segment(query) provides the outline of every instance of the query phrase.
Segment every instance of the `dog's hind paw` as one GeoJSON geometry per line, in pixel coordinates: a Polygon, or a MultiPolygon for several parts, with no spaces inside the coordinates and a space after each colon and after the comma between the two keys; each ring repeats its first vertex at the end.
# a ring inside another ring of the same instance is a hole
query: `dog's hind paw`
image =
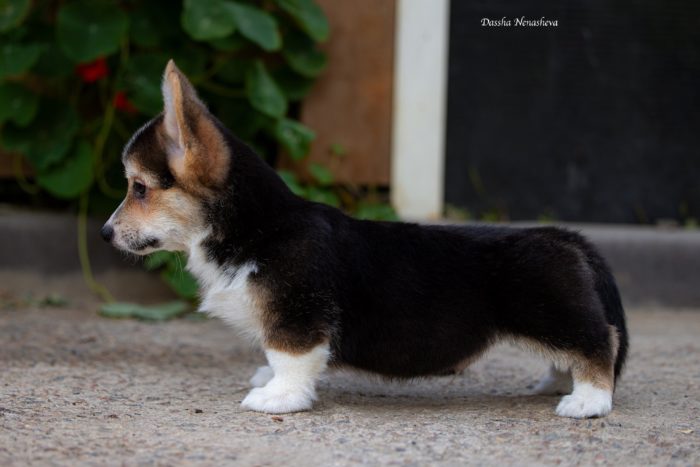
{"type": "Polygon", "coordinates": [[[612,395],[610,391],[595,387],[589,384],[581,384],[576,386],[573,393],[562,398],[556,410],[557,415],[561,416],[582,419],[580,418],[602,417],[610,413],[612,409],[612,395]]]}
{"type": "Polygon", "coordinates": [[[245,408],[255,411],[269,413],[286,413],[302,411],[311,409],[315,396],[313,390],[309,391],[302,388],[286,387],[275,383],[274,379],[264,387],[258,387],[251,390],[241,404],[245,408]]]}

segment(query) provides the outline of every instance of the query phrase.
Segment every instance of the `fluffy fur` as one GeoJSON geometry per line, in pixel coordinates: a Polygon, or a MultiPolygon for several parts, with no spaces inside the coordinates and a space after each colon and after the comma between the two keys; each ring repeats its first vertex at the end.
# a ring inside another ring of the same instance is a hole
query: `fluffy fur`
{"type": "Polygon", "coordinates": [[[315,398],[315,383],[327,365],[345,365],[392,377],[404,378],[440,374],[461,369],[498,339],[513,339],[546,357],[557,367],[539,389],[546,392],[575,389],[561,401],[556,413],[570,417],[604,416],[611,410],[612,392],[625,360],[628,342],[623,309],[612,273],[592,245],[576,233],[552,227],[523,229],[485,226],[437,226],[356,220],[331,207],[307,201],[292,194],[277,174],[208,112],[185,77],[171,61],[164,75],[165,112],[145,125],[126,146],[123,157],[130,189],[125,200],[103,228],[103,236],[117,247],[139,254],[165,249],[185,251],[189,257],[188,268],[199,278],[202,288],[202,309],[225,320],[262,345],[271,367],[258,371],[252,381],[255,387],[243,401],[243,407],[264,412],[287,412],[310,409],[315,398]]]}

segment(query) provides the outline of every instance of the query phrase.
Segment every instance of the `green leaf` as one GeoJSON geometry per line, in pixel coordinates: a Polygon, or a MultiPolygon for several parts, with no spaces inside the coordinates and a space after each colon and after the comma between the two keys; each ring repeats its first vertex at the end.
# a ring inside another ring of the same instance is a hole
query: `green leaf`
{"type": "Polygon", "coordinates": [[[11,83],[0,84],[0,123],[9,120],[13,121],[19,126],[25,126],[31,122],[37,113],[38,103],[38,96],[20,85],[11,83]]]}
{"type": "Polygon", "coordinates": [[[335,156],[339,157],[343,157],[348,154],[346,149],[342,144],[338,143],[332,143],[329,148],[330,153],[335,156]]]}
{"type": "Polygon", "coordinates": [[[106,317],[118,319],[125,318],[135,318],[150,321],[162,321],[171,319],[181,315],[189,310],[189,305],[181,300],[167,303],[149,306],[140,305],[132,303],[119,302],[103,304],[99,310],[99,314],[106,317]]]}
{"type": "Polygon", "coordinates": [[[234,32],[236,25],[236,21],[227,3],[222,0],[185,0],[181,20],[182,25],[186,32],[193,38],[197,40],[207,40],[224,38],[234,32]]]}
{"type": "Polygon", "coordinates": [[[63,307],[69,304],[69,302],[66,298],[59,294],[55,293],[49,294],[39,301],[39,306],[44,307],[63,307]]]}
{"type": "Polygon", "coordinates": [[[33,67],[33,71],[40,75],[44,76],[50,79],[59,79],[64,78],[70,75],[74,72],[74,65],[65,55],[56,43],[49,43],[42,46],[42,51],[36,63],[33,67]]]}
{"type": "Polygon", "coordinates": [[[153,270],[158,269],[173,261],[173,257],[174,253],[162,250],[163,251],[157,251],[146,256],[144,263],[145,268],[148,270],[153,270]]]}
{"type": "Polygon", "coordinates": [[[273,129],[273,133],[278,142],[283,146],[294,160],[300,160],[309,153],[311,143],[315,138],[315,133],[309,128],[297,121],[287,118],[281,118],[275,122],[273,129]]]}
{"type": "Polygon", "coordinates": [[[176,265],[171,265],[160,275],[170,287],[181,297],[185,299],[191,300],[197,297],[198,289],[198,284],[195,278],[187,271],[176,265]]]}
{"type": "Polygon", "coordinates": [[[26,17],[30,9],[31,4],[30,0],[0,0],[0,33],[8,31],[18,26],[26,17]]]}
{"type": "Polygon", "coordinates": [[[376,203],[369,203],[361,201],[358,205],[357,209],[355,213],[355,217],[361,219],[375,220],[394,221],[399,220],[398,216],[392,206],[388,204],[376,203]]]}
{"type": "Polygon", "coordinates": [[[226,61],[226,63],[219,68],[216,74],[217,78],[219,78],[224,82],[230,84],[244,84],[248,70],[254,65],[254,61],[249,59],[235,58],[231,58],[226,61]]]}
{"type": "Polygon", "coordinates": [[[163,107],[161,85],[162,74],[165,66],[169,58],[167,55],[159,53],[146,53],[135,55],[129,60],[124,77],[124,85],[131,101],[138,110],[148,115],[153,116],[159,113],[163,107]]]}
{"type": "Polygon", "coordinates": [[[297,101],[303,99],[309,93],[313,86],[314,80],[300,75],[292,71],[288,67],[283,67],[273,72],[273,77],[287,98],[291,101],[297,101]]]}
{"type": "Polygon", "coordinates": [[[85,0],[79,0],[67,4],[61,7],[58,12],[56,29],[58,41],[67,56],[77,62],[87,62],[102,56],[108,55],[118,50],[121,42],[127,32],[128,24],[128,19],[125,13],[114,3],[109,1],[85,0]]]}
{"type": "Polygon", "coordinates": [[[246,44],[250,44],[241,35],[237,34],[233,34],[223,38],[210,40],[209,44],[217,50],[230,52],[234,52],[238,51],[243,48],[246,44]]]}
{"type": "Polygon", "coordinates": [[[61,161],[72,145],[73,139],[79,127],[79,120],[77,114],[73,108],[64,102],[45,100],[40,103],[38,112],[31,124],[23,128],[18,128],[8,124],[3,128],[2,143],[5,148],[11,151],[15,151],[25,155],[35,168],[40,171],[46,169],[57,162],[61,161]]]}
{"type": "Polygon", "coordinates": [[[322,186],[327,186],[332,184],[334,180],[333,174],[325,167],[317,163],[312,163],[308,165],[308,169],[313,178],[322,186]]]}
{"type": "Polygon", "coordinates": [[[62,163],[47,170],[39,172],[36,178],[39,185],[58,198],[67,199],[75,198],[88,189],[91,185],[93,181],[93,164],[92,147],[87,143],[81,140],[73,151],[62,163]]]}
{"type": "Polygon", "coordinates": [[[256,61],[246,74],[246,93],[251,104],[254,108],[267,115],[273,117],[281,117],[286,114],[287,108],[287,103],[286,98],[277,84],[267,70],[264,64],[260,61],[256,61]]]}
{"type": "Polygon", "coordinates": [[[147,307],[143,306],[136,310],[133,315],[135,318],[148,321],[162,321],[172,319],[177,317],[188,311],[190,307],[186,302],[179,301],[159,305],[149,306],[147,307]]]}
{"type": "Polygon", "coordinates": [[[143,47],[156,47],[160,42],[161,38],[157,27],[155,27],[153,18],[149,15],[147,10],[143,8],[139,8],[130,12],[129,16],[130,20],[129,31],[129,35],[132,42],[137,45],[143,47]]]}
{"type": "Polygon", "coordinates": [[[304,32],[317,42],[325,41],[329,35],[329,26],[328,21],[322,9],[316,4],[314,0],[276,0],[277,4],[293,18],[304,32]]]}
{"type": "Polygon", "coordinates": [[[0,80],[10,76],[17,76],[27,71],[35,64],[39,57],[42,48],[36,44],[23,44],[5,43],[0,48],[0,80]]]}
{"type": "Polygon", "coordinates": [[[270,14],[259,8],[250,5],[233,2],[226,2],[226,5],[232,15],[241,34],[248,39],[267,51],[271,51],[278,50],[282,44],[281,38],[276,20],[270,14]]]}
{"type": "MultiPolygon", "coordinates": [[[[171,52],[169,58],[172,58],[183,73],[193,80],[204,73],[206,69],[208,61],[207,55],[211,52],[205,47],[200,46],[191,42],[190,44],[184,44],[171,52]]],[[[162,66],[161,75],[164,70],[165,65],[162,66]]]]}
{"type": "Polygon", "coordinates": [[[306,194],[306,190],[301,185],[298,180],[296,176],[293,172],[286,170],[278,170],[277,172],[280,177],[294,194],[304,197],[306,194]]]}
{"type": "Polygon", "coordinates": [[[336,194],[332,190],[328,188],[321,188],[314,186],[309,186],[306,195],[309,200],[330,205],[336,207],[340,207],[340,200],[336,194]]]}
{"type": "Polygon", "coordinates": [[[106,303],[101,306],[98,312],[101,315],[106,317],[118,319],[125,318],[129,318],[133,316],[135,310],[141,306],[133,303],[115,302],[113,303],[106,303]]]}
{"type": "Polygon", "coordinates": [[[185,35],[181,23],[182,9],[178,6],[165,8],[161,2],[149,1],[129,2],[129,31],[131,42],[143,47],[151,48],[164,43],[169,50],[175,50],[180,44],[185,35]]]}
{"type": "Polygon", "coordinates": [[[271,125],[271,118],[254,109],[247,100],[241,99],[231,99],[223,106],[218,109],[217,115],[226,126],[234,131],[235,134],[241,138],[250,140],[259,130],[267,125],[271,125]]]}
{"type": "Polygon", "coordinates": [[[293,70],[302,75],[311,78],[316,77],[325,69],[327,62],[326,54],[316,49],[314,43],[307,38],[298,34],[289,34],[286,39],[285,43],[285,47],[282,53],[286,61],[293,70]]]}

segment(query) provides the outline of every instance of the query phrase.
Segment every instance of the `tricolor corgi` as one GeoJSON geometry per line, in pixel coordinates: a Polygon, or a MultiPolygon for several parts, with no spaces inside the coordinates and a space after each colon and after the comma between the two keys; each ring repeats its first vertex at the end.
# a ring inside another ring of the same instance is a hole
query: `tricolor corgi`
{"type": "Polygon", "coordinates": [[[206,108],[183,73],[170,60],[163,77],[164,111],[135,132],[122,154],[129,189],[125,199],[102,228],[101,235],[117,248],[141,256],[160,250],[184,251],[188,258],[187,268],[198,278],[201,288],[201,310],[220,318],[263,347],[269,365],[258,370],[251,380],[253,388],[242,402],[244,408],[273,414],[309,410],[316,397],[315,384],[327,367],[350,367],[395,378],[413,378],[459,371],[483,353],[491,344],[504,339],[523,343],[552,362],[551,371],[537,387],[539,393],[566,393],[555,410],[558,415],[577,418],[605,416],[611,411],[613,391],[627,354],[628,338],[620,296],[610,269],[594,247],[578,234],[558,228],[517,228],[478,226],[437,226],[357,220],[334,208],[295,196],[271,167],[232,134],[206,108]]]}

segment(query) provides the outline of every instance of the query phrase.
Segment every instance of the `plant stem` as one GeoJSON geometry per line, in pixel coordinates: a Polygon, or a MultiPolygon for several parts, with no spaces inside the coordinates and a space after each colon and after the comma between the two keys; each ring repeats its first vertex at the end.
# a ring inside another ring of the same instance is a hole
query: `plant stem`
{"type": "Polygon", "coordinates": [[[78,219],[78,249],[81,268],[84,280],[90,289],[94,292],[103,300],[107,302],[114,302],[115,300],[113,296],[105,286],[96,281],[93,275],[90,262],[87,241],[87,215],[89,199],[88,191],[81,194],[80,201],[78,219]]]}
{"type": "Polygon", "coordinates": [[[105,143],[111,131],[114,120],[115,112],[115,108],[111,102],[107,102],[102,126],[96,138],[94,148],[94,158],[96,166],[97,178],[98,185],[101,191],[106,195],[116,199],[123,198],[123,192],[112,187],[106,181],[104,170],[103,155],[105,143]]]}
{"type": "Polygon", "coordinates": [[[13,155],[13,170],[15,178],[18,184],[22,190],[31,195],[35,195],[39,193],[38,185],[30,183],[27,179],[25,175],[24,170],[22,166],[22,158],[19,154],[15,153],[13,155]]]}

